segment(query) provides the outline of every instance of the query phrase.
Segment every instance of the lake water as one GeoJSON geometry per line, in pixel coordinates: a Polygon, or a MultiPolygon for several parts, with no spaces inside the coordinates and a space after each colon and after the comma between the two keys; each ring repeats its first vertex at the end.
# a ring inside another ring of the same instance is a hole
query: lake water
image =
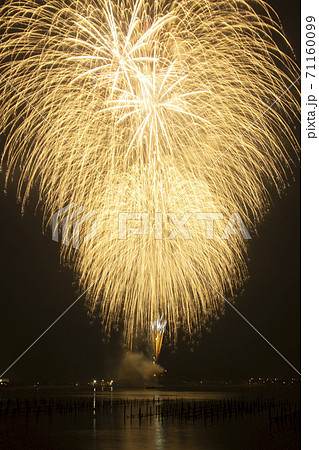
{"type": "Polygon", "coordinates": [[[83,450],[98,450],[102,449],[127,450],[151,449],[158,450],[195,450],[200,449],[229,450],[253,449],[260,450],[292,450],[300,448],[300,411],[299,388],[226,388],[222,390],[218,389],[206,391],[123,390],[114,392],[89,389],[56,389],[22,390],[8,389],[0,391],[0,449],[83,450]]]}

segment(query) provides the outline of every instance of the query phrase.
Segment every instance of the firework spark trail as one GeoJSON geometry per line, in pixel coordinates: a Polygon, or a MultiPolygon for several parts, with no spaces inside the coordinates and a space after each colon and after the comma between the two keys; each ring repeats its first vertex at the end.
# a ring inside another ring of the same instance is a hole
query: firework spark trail
{"type": "MultiPolygon", "coordinates": [[[[123,322],[127,342],[141,329],[149,330],[149,323],[164,313],[171,336],[180,325],[191,331],[200,327],[202,321],[223,311],[224,304],[217,295],[213,295],[197,274],[189,273],[188,260],[203,274],[208,273],[217,291],[230,297],[241,286],[247,275],[245,262],[246,250],[240,235],[226,241],[219,238],[205,240],[201,221],[188,223],[193,239],[155,240],[153,230],[148,236],[130,237],[126,240],[118,240],[118,217],[121,212],[175,213],[180,217],[186,212],[219,212],[226,217],[239,210],[245,223],[254,228],[268,207],[270,196],[267,189],[270,185],[280,191],[284,186],[290,166],[289,149],[297,146],[292,127],[299,111],[297,87],[282,95],[298,76],[298,69],[288,55],[291,50],[279,27],[275,13],[262,1],[253,2],[236,0],[181,0],[168,3],[162,0],[152,2],[127,0],[50,0],[44,4],[28,0],[24,2],[9,1],[1,10],[0,57],[1,61],[0,100],[7,137],[3,161],[7,166],[6,179],[20,169],[18,192],[23,209],[36,182],[44,205],[44,223],[49,224],[53,214],[71,202],[100,212],[99,238],[83,243],[75,255],[71,249],[62,249],[63,258],[72,260],[83,290],[101,275],[101,281],[93,287],[89,300],[91,308],[102,311],[107,331],[116,322],[123,322]],[[103,269],[122,253],[124,258],[105,275],[103,269]],[[232,142],[232,151],[224,153],[232,142]],[[39,114],[47,119],[40,123],[39,114]]],[[[165,222],[162,234],[171,232],[171,224],[165,222]]],[[[84,226],[83,234],[90,231],[88,221],[84,226]]],[[[223,227],[217,221],[216,236],[223,227]]]]}
{"type": "Polygon", "coordinates": [[[154,355],[154,361],[152,362],[156,363],[158,360],[161,350],[163,339],[164,332],[166,327],[167,321],[162,318],[164,317],[158,317],[151,325],[150,329],[151,329],[152,342],[154,355]]]}

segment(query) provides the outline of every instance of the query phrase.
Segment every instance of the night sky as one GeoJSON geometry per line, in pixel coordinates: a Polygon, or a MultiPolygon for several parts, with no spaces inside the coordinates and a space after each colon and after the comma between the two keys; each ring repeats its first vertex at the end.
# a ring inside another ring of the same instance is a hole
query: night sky
{"type": "MultiPolygon", "coordinates": [[[[59,244],[52,241],[50,231],[43,236],[41,212],[35,215],[32,202],[21,217],[21,207],[16,203],[15,182],[10,185],[7,194],[3,192],[4,176],[0,175],[0,206],[1,210],[0,231],[1,240],[0,271],[0,374],[80,295],[75,278],[70,269],[60,266],[59,244]]],[[[296,368],[300,370],[300,179],[298,165],[294,175],[282,198],[274,196],[271,208],[263,223],[258,226],[258,236],[253,238],[249,245],[249,260],[248,265],[250,276],[243,292],[237,298],[236,307],[296,368]]],[[[205,380],[210,381],[226,379],[236,381],[246,380],[250,377],[293,377],[297,375],[230,307],[226,307],[225,316],[213,323],[198,337],[182,336],[175,347],[165,339],[159,362],[168,370],[168,376],[171,381],[192,380],[205,380]]],[[[89,317],[82,298],[5,376],[14,381],[81,380],[113,377],[124,350],[120,332],[113,334],[109,343],[104,342],[102,329],[98,320],[89,317]]],[[[288,40],[292,43],[299,63],[300,37],[299,19],[300,13],[298,2],[270,2],[281,18],[288,40]]],[[[141,341],[141,348],[145,348],[145,343],[141,341]]]]}

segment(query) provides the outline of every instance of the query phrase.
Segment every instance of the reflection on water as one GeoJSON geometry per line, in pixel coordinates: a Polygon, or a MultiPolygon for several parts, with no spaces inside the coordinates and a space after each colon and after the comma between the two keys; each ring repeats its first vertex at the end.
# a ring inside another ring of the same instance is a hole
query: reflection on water
{"type": "Polygon", "coordinates": [[[141,449],[168,450],[190,450],[205,449],[224,450],[259,449],[292,450],[300,448],[300,414],[299,391],[295,389],[276,390],[251,388],[239,389],[229,389],[225,391],[204,392],[150,391],[152,390],[101,392],[95,386],[91,391],[69,390],[32,391],[0,390],[0,449],[62,450],[68,449],[91,450],[114,449],[137,450],[141,449]]]}
{"type": "Polygon", "coordinates": [[[155,421],[154,424],[154,448],[156,448],[156,450],[164,450],[167,442],[165,438],[165,424],[160,424],[160,422],[159,421],[155,421]]]}

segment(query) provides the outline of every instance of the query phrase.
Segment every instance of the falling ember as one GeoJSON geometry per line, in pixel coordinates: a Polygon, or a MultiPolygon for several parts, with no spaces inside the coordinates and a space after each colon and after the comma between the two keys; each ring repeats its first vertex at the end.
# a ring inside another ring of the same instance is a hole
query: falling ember
{"type": "MultiPolygon", "coordinates": [[[[163,240],[156,239],[153,230],[147,235],[130,235],[125,239],[118,239],[118,216],[126,212],[148,213],[152,219],[159,211],[164,216],[173,211],[179,218],[186,213],[217,213],[226,218],[238,211],[249,230],[256,228],[271,200],[269,190],[280,192],[286,184],[290,170],[292,149],[299,147],[293,129],[299,111],[298,68],[291,57],[293,53],[281,29],[275,12],[262,1],[238,0],[157,0],[50,0],[45,2],[9,0],[0,10],[0,102],[6,139],[2,163],[7,169],[5,179],[6,185],[21,164],[18,192],[25,209],[33,185],[37,187],[44,210],[44,225],[49,226],[55,213],[71,203],[98,213],[98,235],[93,239],[83,241],[76,252],[65,246],[61,250],[63,261],[71,261],[82,291],[88,290],[87,301],[90,308],[102,315],[106,331],[119,324],[124,326],[124,337],[128,344],[142,331],[149,333],[149,323],[162,314],[167,319],[169,335],[175,337],[179,326],[191,334],[224,310],[224,301],[220,294],[232,300],[247,278],[246,244],[239,235],[226,240],[220,238],[219,228],[226,224],[216,220],[216,239],[204,239],[203,221],[189,221],[190,240],[179,235],[173,240],[164,238],[172,231],[172,224],[163,227],[163,240]]],[[[90,221],[81,224],[83,236],[91,234],[90,221]]]]}
{"type": "Polygon", "coordinates": [[[153,355],[154,353],[153,360],[154,364],[157,362],[159,357],[162,345],[164,332],[166,327],[167,321],[162,319],[164,318],[161,316],[151,324],[151,331],[153,350],[153,355]]]}

